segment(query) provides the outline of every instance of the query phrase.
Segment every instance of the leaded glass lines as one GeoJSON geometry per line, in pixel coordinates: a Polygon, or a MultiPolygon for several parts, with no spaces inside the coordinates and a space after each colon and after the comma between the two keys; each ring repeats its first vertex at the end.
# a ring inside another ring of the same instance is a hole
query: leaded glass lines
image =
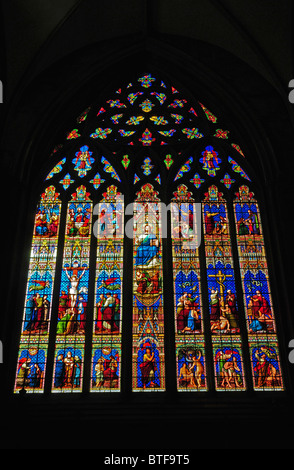
{"type": "Polygon", "coordinates": [[[171,229],[173,264],[174,309],[175,313],[175,323],[176,339],[175,337],[177,372],[177,387],[179,391],[207,391],[206,361],[203,314],[201,281],[199,251],[200,235],[197,231],[197,213],[201,217],[199,212],[201,205],[195,203],[186,186],[181,184],[175,194],[174,201],[171,205],[171,229]]]}
{"type": "Polygon", "coordinates": [[[229,222],[226,202],[216,186],[210,186],[202,205],[207,277],[210,315],[210,327],[213,352],[215,383],[216,390],[223,391],[241,391],[246,389],[242,347],[240,332],[239,310],[232,253],[229,222]]]}
{"type": "Polygon", "coordinates": [[[55,345],[54,372],[52,390],[60,392],[81,392],[83,384],[85,334],[88,310],[89,281],[89,266],[93,204],[88,194],[85,186],[79,186],[68,203],[65,239],[59,297],[58,316],[55,345]]]}
{"type": "Polygon", "coordinates": [[[51,319],[52,300],[56,265],[61,207],[61,202],[54,186],[49,186],[42,195],[36,212],[27,284],[25,306],[24,310],[15,384],[15,391],[24,390],[32,393],[43,392],[49,339],[49,331],[51,319]]]}
{"type": "Polygon", "coordinates": [[[37,209],[30,255],[14,392],[24,390],[33,393],[46,391],[76,393],[89,390],[94,393],[122,392],[126,386],[137,392],[168,391],[165,385],[174,379],[178,392],[184,392],[231,391],[244,392],[252,388],[257,391],[284,391],[272,294],[259,205],[251,190],[251,173],[240,146],[229,141],[236,138],[217,115],[197,100],[189,100],[187,95],[151,73],[144,73],[118,89],[102,102],[90,105],[74,122],[65,137],[65,143],[57,145],[51,154],[53,168],[44,178],[44,190],[37,209]],[[174,376],[166,380],[166,372],[171,369],[165,349],[165,329],[173,324],[175,352],[174,376]],[[124,219],[126,207],[124,196],[131,205],[132,229],[129,234],[124,219]],[[123,370],[132,376],[132,383],[125,384],[123,370]],[[133,347],[129,358],[124,354],[130,341],[133,347]],[[132,251],[133,261],[125,260],[125,253],[132,251]],[[170,224],[165,216],[170,209],[170,224]],[[125,277],[133,283],[127,286],[125,277]]]}

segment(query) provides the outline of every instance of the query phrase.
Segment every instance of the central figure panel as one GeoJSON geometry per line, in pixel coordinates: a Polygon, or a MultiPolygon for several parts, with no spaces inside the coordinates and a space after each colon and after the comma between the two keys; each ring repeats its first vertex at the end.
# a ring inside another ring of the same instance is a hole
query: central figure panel
{"type": "Polygon", "coordinates": [[[134,274],[133,295],[133,391],[165,391],[164,337],[163,293],[162,276],[162,242],[161,205],[151,185],[144,185],[134,205],[134,247],[133,270],[134,274]]]}

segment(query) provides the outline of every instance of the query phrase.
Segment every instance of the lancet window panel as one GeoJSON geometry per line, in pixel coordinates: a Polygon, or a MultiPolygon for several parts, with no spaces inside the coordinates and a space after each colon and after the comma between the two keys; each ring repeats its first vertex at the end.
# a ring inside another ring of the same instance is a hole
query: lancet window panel
{"type": "Polygon", "coordinates": [[[117,392],[121,391],[122,331],[122,318],[123,302],[122,294],[123,284],[123,255],[124,233],[124,202],[122,194],[118,192],[116,186],[112,185],[107,188],[103,199],[96,207],[98,218],[94,228],[97,239],[95,288],[95,301],[93,323],[91,392],[117,392]]]}
{"type": "Polygon", "coordinates": [[[279,354],[275,317],[270,285],[269,272],[265,248],[261,217],[258,203],[248,186],[241,186],[234,201],[234,208],[240,268],[246,316],[246,322],[249,340],[250,358],[255,391],[274,390],[283,390],[283,382],[279,354]]]}
{"type": "Polygon", "coordinates": [[[215,385],[217,390],[224,391],[241,391],[246,389],[246,384],[240,328],[240,317],[239,301],[237,293],[230,230],[230,223],[228,215],[227,202],[214,184],[208,190],[203,201],[203,217],[205,252],[210,315],[210,330],[213,348],[215,373],[215,385]]]}
{"type": "Polygon", "coordinates": [[[156,192],[151,184],[146,184],[137,195],[134,207],[134,250],[133,273],[134,278],[133,291],[133,391],[165,391],[165,364],[164,341],[164,310],[163,287],[162,250],[161,204],[156,192]]]}
{"type": "Polygon", "coordinates": [[[92,217],[93,205],[85,186],[80,186],[72,195],[72,199],[68,202],[66,227],[60,287],[55,347],[54,370],[52,389],[59,392],[78,392],[82,390],[83,383],[84,357],[85,334],[88,310],[89,281],[89,264],[92,227],[92,217]]]}
{"type": "Polygon", "coordinates": [[[56,393],[78,393],[89,391],[99,399],[101,394],[122,393],[125,387],[136,392],[169,392],[168,384],[174,383],[183,397],[188,392],[198,398],[198,392],[245,392],[253,388],[255,392],[284,391],[276,320],[281,313],[273,306],[270,269],[268,264],[259,204],[251,190],[250,166],[246,158],[246,147],[213,110],[211,103],[204,103],[195,90],[189,95],[177,85],[148,71],[115,88],[105,99],[84,108],[65,133],[64,138],[51,152],[52,169],[44,179],[44,188],[36,211],[23,310],[20,314],[21,327],[14,388],[15,392],[42,393],[46,390],[56,393]],[[166,327],[175,347],[174,364],[171,354],[166,352],[166,327]],[[128,211],[124,198],[134,205],[128,211]],[[132,380],[126,385],[124,370],[132,380]],[[133,253],[132,261],[126,259],[126,253],[133,253]],[[126,212],[133,220],[125,220],[126,212]],[[165,215],[170,207],[170,218],[165,215]]]}
{"type": "Polygon", "coordinates": [[[15,392],[25,390],[31,393],[43,392],[47,360],[47,355],[51,317],[53,288],[55,277],[58,241],[60,223],[61,205],[59,194],[54,186],[49,186],[42,195],[36,211],[27,283],[25,305],[24,309],[15,383],[15,392]]]}
{"type": "Polygon", "coordinates": [[[200,232],[197,222],[197,215],[201,217],[199,213],[200,204],[196,204],[186,185],[181,184],[176,190],[171,207],[171,229],[173,264],[174,305],[176,338],[175,339],[177,368],[177,385],[178,391],[207,391],[206,359],[204,329],[201,281],[199,247],[201,241],[200,232]]]}

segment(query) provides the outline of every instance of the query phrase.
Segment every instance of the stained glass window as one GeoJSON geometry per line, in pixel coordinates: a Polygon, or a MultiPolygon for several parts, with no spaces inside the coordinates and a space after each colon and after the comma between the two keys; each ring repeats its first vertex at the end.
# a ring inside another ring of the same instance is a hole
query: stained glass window
{"type": "Polygon", "coordinates": [[[199,252],[200,236],[200,228],[197,223],[197,209],[201,220],[200,204],[196,204],[186,185],[180,185],[174,195],[171,213],[171,228],[173,263],[174,297],[176,341],[177,375],[178,390],[183,391],[192,390],[207,391],[205,347],[202,295],[199,252]]]}
{"type": "Polygon", "coordinates": [[[37,206],[30,253],[15,379],[15,392],[40,393],[74,393],[91,392],[97,396],[131,389],[135,392],[166,392],[172,382],[180,393],[215,392],[284,391],[276,318],[279,313],[273,303],[270,270],[266,252],[259,198],[252,192],[259,194],[258,181],[253,181],[251,168],[246,158],[246,146],[222,120],[220,113],[214,114],[212,103],[202,103],[202,98],[182,90],[181,86],[146,71],[111,92],[104,99],[83,109],[64,132],[64,141],[56,145],[48,158],[52,161],[51,171],[44,175],[44,187],[37,206]],[[167,344],[173,344],[175,355],[166,350],[167,344]]]}
{"type": "Polygon", "coordinates": [[[56,333],[53,385],[53,391],[81,391],[84,365],[84,354],[85,334],[87,318],[89,286],[89,264],[91,233],[92,211],[92,202],[87,193],[85,186],[80,186],[72,195],[72,199],[68,202],[63,258],[59,297],[58,318],[56,333]]]}
{"type": "Polygon", "coordinates": [[[207,272],[207,279],[210,314],[210,328],[212,340],[215,372],[215,385],[217,390],[242,390],[246,388],[245,381],[240,332],[239,309],[232,253],[232,248],[228,215],[227,204],[217,187],[213,185],[209,188],[202,204],[204,229],[205,253],[207,272]]]}
{"type": "Polygon", "coordinates": [[[161,205],[156,192],[151,184],[145,184],[137,195],[134,207],[134,259],[133,263],[134,275],[133,293],[134,297],[133,312],[133,390],[155,390],[159,391],[165,390],[164,332],[163,276],[162,267],[162,246],[161,205]]]}
{"type": "Polygon", "coordinates": [[[123,256],[124,218],[124,204],[122,194],[118,192],[116,186],[111,185],[103,195],[103,200],[95,207],[95,214],[99,216],[96,223],[95,234],[97,238],[96,271],[95,282],[95,302],[93,324],[92,364],[91,381],[91,391],[120,391],[121,367],[122,301],[123,256]]]}
{"type": "Polygon", "coordinates": [[[279,355],[274,312],[272,300],[267,259],[265,250],[260,212],[258,203],[248,186],[241,186],[234,201],[234,208],[240,269],[241,273],[247,329],[249,336],[250,359],[255,390],[282,390],[283,384],[279,355]]]}
{"type": "Polygon", "coordinates": [[[42,392],[44,388],[44,382],[46,370],[47,354],[49,339],[49,330],[51,321],[52,299],[56,267],[59,229],[60,225],[61,203],[58,192],[54,186],[48,186],[42,196],[36,211],[31,251],[23,319],[15,386],[16,391],[24,389],[30,392],[42,392]]]}

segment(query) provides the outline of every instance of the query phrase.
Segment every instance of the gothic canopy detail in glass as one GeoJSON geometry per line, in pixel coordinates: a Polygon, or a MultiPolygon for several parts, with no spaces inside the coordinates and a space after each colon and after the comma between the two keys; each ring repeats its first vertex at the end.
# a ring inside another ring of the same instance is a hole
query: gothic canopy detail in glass
{"type": "Polygon", "coordinates": [[[208,392],[280,391],[284,389],[280,359],[276,322],[279,313],[273,304],[270,271],[266,252],[261,210],[256,182],[252,181],[250,168],[238,138],[202,98],[195,98],[196,92],[183,92],[181,86],[147,72],[114,89],[105,98],[83,110],[48,158],[50,163],[44,177],[43,189],[36,208],[28,270],[16,371],[14,392],[41,393],[121,392],[129,387],[135,392],[165,392],[173,380],[179,392],[208,392]],[[176,361],[171,368],[171,354],[167,354],[165,336],[167,330],[172,334],[176,361]],[[131,342],[133,348],[128,358],[126,345],[131,342]],[[126,384],[126,377],[132,377],[132,383],[126,384]]]}

